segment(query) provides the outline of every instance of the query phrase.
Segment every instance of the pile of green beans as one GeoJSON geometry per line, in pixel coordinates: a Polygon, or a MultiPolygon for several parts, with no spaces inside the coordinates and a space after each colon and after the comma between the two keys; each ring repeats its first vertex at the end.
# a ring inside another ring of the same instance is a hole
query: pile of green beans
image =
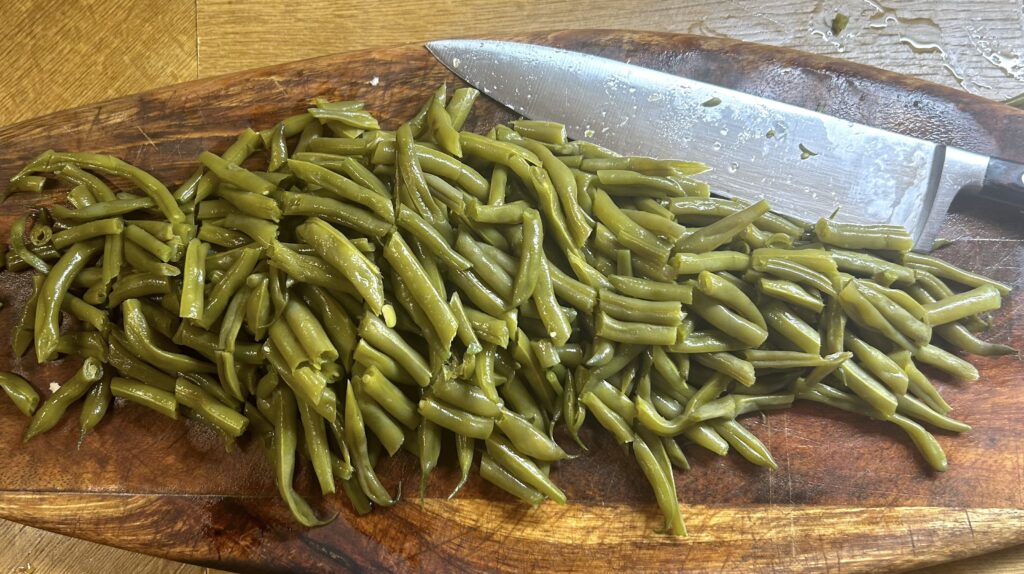
{"type": "Polygon", "coordinates": [[[562,125],[522,119],[480,135],[462,130],[478,92],[440,87],[413,118],[393,131],[383,130],[361,102],[316,100],[311,108],[261,132],[246,129],[222,154],[203,152],[193,175],[173,191],[143,170],[108,155],[46,151],[13,178],[8,192],[39,192],[52,181],[68,186],[67,205],[37,210],[13,223],[5,261],[8,271],[32,271],[34,288],[10,339],[16,356],[33,349],[39,363],[70,355],[85,359],[77,373],[43,401],[31,383],[14,373],[0,373],[0,387],[30,420],[25,440],[54,428],[70,406],[81,400],[80,435],[96,432],[116,396],[174,419],[184,416],[215,428],[229,446],[248,433],[266,450],[281,496],[300,523],[311,526],[326,522],[292,487],[299,458],[309,459],[323,495],[342,490],[359,513],[394,504],[399,494],[375,472],[380,456],[406,451],[420,461],[422,493],[443,449],[455,449],[463,487],[477,460],[481,477],[530,504],[567,499],[552,477],[570,439],[586,450],[578,430],[589,416],[629,449],[651,484],[670,533],[685,533],[672,468],[689,468],[683,446],[725,455],[731,448],[756,465],[776,469],[772,454],[738,419],[804,399],[898,425],[936,471],[948,467],[943,449],[923,425],[965,432],[921,367],[966,380],[978,379],[977,370],[947,347],[987,356],[1015,351],[977,338],[1009,287],[910,250],[912,239],[899,227],[821,221],[807,226],[772,213],[768,204],[714,198],[695,176],[706,168],[700,163],[621,156],[590,142],[568,140],[562,125]]]}

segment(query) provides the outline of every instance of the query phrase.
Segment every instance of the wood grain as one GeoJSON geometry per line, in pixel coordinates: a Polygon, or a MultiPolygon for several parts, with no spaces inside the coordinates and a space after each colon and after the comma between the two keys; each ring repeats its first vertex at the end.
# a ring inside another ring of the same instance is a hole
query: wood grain
{"type": "Polygon", "coordinates": [[[200,73],[202,77],[336,52],[383,47],[440,38],[560,29],[615,28],[692,33],[741,39],[852,60],[998,99],[1024,92],[1024,69],[1017,60],[1024,54],[1024,27],[1017,4],[1003,0],[975,0],[970,3],[970,18],[965,17],[961,3],[951,1],[915,0],[725,0],[651,1],[635,6],[616,1],[592,0],[581,2],[571,0],[500,2],[477,0],[444,3],[433,0],[407,0],[377,3],[370,10],[365,4],[316,0],[302,3],[277,1],[240,4],[232,0],[203,0],[199,2],[200,73]],[[302,26],[301,38],[273,42],[284,25],[315,21],[316,25],[302,26]],[[831,20],[839,11],[851,18],[846,28],[837,38],[829,31],[831,20]]]}
{"type": "Polygon", "coordinates": [[[0,44],[0,60],[5,63],[3,80],[0,84],[0,124],[4,125],[53,111],[197,78],[198,61],[196,49],[195,0],[40,0],[31,2],[6,2],[2,3],[4,39],[0,44]]]}
{"type": "MultiPolygon", "coordinates": [[[[670,539],[649,535],[656,518],[641,475],[600,430],[585,428],[586,439],[601,456],[586,456],[555,471],[574,504],[528,511],[504,503],[499,492],[476,479],[455,503],[442,501],[455,478],[447,465],[432,483],[423,509],[412,500],[362,519],[350,516],[346,504],[333,497],[321,502],[325,510],[343,513],[332,526],[312,531],[298,530],[275,500],[270,476],[253,446],[226,456],[211,434],[193,426],[156,419],[140,408],[125,406],[77,452],[71,422],[22,448],[14,444],[23,423],[9,404],[0,405],[0,445],[7,463],[0,470],[0,514],[93,540],[231,568],[283,570],[444,568],[454,559],[435,548],[488,548],[482,556],[525,556],[549,570],[565,559],[631,561],[639,555],[650,569],[677,567],[679,555],[688,553],[693,564],[715,565],[747,555],[755,566],[811,571],[838,558],[846,571],[906,568],[974,554],[1024,541],[1020,451],[1024,434],[1016,385],[1022,374],[1021,363],[1007,359],[978,361],[986,380],[983,394],[965,385],[945,385],[944,391],[973,431],[966,436],[942,438],[954,468],[942,476],[927,474],[904,437],[887,427],[804,405],[750,424],[780,460],[780,473],[769,473],[731,458],[717,459],[695,452],[695,470],[677,477],[690,526],[709,535],[712,529],[733,533],[715,545],[702,538],[670,539]],[[570,540],[592,545],[595,537],[609,549],[603,554],[574,550],[570,540]]],[[[418,45],[323,58],[169,88],[0,129],[0,180],[38,151],[54,146],[118,153],[172,183],[186,176],[199,149],[221,149],[245,126],[261,127],[303,106],[314,95],[364,99],[390,126],[413,111],[432,85],[454,79],[418,45]]],[[[780,94],[780,76],[789,89],[782,95],[794,103],[985,152],[1022,160],[1024,151],[1014,146],[1024,132],[1024,113],[961,92],[841,62],[720,39],[637,33],[579,33],[527,36],[523,39],[588,51],[763,94],[780,94]],[[862,106],[846,106],[842,90],[855,94],[862,106]]],[[[1019,286],[1024,237],[1015,215],[967,199],[947,222],[946,233],[963,240],[943,253],[949,258],[1019,286]]],[[[1020,346],[1024,340],[1016,295],[994,325],[992,338],[1020,346]]],[[[73,365],[34,366],[26,361],[13,363],[37,382],[59,380],[73,365]]],[[[386,465],[387,484],[414,483],[416,470],[402,457],[386,465]]],[[[0,312],[0,329],[10,320],[26,278],[0,280],[10,305],[0,312]]],[[[0,219],[0,236],[13,215],[37,201],[36,196],[13,196],[0,219]]],[[[473,121],[482,127],[509,116],[491,102],[483,102],[473,121]]],[[[491,561],[492,569],[514,568],[514,562],[491,561]]],[[[465,568],[481,566],[468,556],[465,568]]],[[[11,360],[0,346],[0,362],[11,360]]]]}

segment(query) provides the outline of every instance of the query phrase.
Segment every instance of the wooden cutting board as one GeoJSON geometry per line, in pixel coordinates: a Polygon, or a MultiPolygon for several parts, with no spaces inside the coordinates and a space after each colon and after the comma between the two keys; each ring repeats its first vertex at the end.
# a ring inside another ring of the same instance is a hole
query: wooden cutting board
{"type": "MultiPolygon", "coordinates": [[[[946,474],[931,473],[900,430],[808,404],[745,421],[774,453],[780,468],[773,473],[730,457],[691,452],[692,471],[675,474],[690,537],[676,538],[655,534],[660,517],[643,475],[603,430],[588,424],[582,435],[593,451],[552,471],[571,503],[525,508],[476,477],[455,501],[445,499],[455,481],[451,454],[447,452],[422,504],[411,494],[393,508],[357,518],[342,497],[315,500],[324,513],[339,513],[332,525],[310,531],[296,526],[278,499],[268,468],[254,444],[226,454],[214,433],[189,423],[168,421],[133,405],[123,405],[77,450],[77,407],[57,429],[23,446],[19,440],[27,422],[7,401],[0,401],[0,517],[90,540],[188,562],[244,571],[566,571],[570,570],[858,572],[896,571],[973,555],[1024,542],[1024,417],[1020,417],[1024,368],[1017,357],[975,360],[983,376],[974,384],[938,380],[956,415],[974,427],[966,436],[937,433],[952,463],[946,474]]],[[[411,114],[440,82],[460,83],[419,45],[325,57],[176,86],[59,113],[0,129],[0,182],[45,148],[111,152],[174,184],[188,176],[201,149],[223,150],[241,129],[270,127],[278,118],[302,110],[314,96],[364,100],[389,129],[411,114]]],[[[984,153],[1024,162],[1024,113],[959,91],[843,61],[720,38],[616,31],[572,31],[511,38],[598,54],[770,97],[853,120],[984,153]]],[[[1019,287],[1024,276],[1024,230],[1019,211],[967,198],[957,201],[941,236],[957,239],[941,256],[1019,287]]],[[[64,379],[76,365],[71,361],[38,367],[31,358],[15,360],[4,337],[0,342],[0,367],[22,372],[42,388],[64,379]]],[[[1024,347],[1024,318],[1016,292],[995,316],[991,339],[1024,347]]],[[[25,298],[28,275],[0,274],[0,333],[7,333],[25,298]]],[[[386,484],[413,492],[419,474],[411,460],[401,457],[383,464],[386,484]]],[[[61,199],[21,194],[10,198],[0,211],[0,237],[5,235],[12,219],[32,206],[61,199]]],[[[480,101],[468,127],[483,128],[511,116],[491,101],[480,101]]],[[[714,151],[693,148],[682,156],[698,159],[714,151]]],[[[299,482],[311,486],[308,469],[299,482]]]]}

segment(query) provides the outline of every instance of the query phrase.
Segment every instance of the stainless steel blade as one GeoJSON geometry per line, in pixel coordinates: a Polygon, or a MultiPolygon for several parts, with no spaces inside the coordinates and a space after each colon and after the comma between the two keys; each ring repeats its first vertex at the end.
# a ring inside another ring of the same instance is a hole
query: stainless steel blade
{"type": "Polygon", "coordinates": [[[428,43],[429,50],[452,71],[489,96],[528,118],[563,122],[570,137],[591,140],[620,153],[695,160],[709,164],[713,170],[697,177],[710,183],[713,193],[753,200],[767,197],[775,211],[809,222],[837,211],[839,221],[896,223],[905,226],[914,237],[918,249],[928,249],[952,198],[961,188],[981,185],[988,158],[983,156],[832,117],[795,106],[608,59],[536,45],[484,40],[453,40],[428,43]]]}

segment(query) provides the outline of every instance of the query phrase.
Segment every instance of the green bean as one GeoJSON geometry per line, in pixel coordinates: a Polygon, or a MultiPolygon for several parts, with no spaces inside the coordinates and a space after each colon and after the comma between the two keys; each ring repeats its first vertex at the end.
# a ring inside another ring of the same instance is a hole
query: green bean
{"type": "Polygon", "coordinates": [[[927,343],[931,338],[930,317],[923,320],[918,318],[883,292],[876,289],[868,288],[865,281],[855,280],[854,284],[861,296],[872,304],[895,329],[915,343],[927,343]]]}
{"type": "Polygon", "coordinates": [[[983,341],[978,338],[960,323],[948,323],[935,327],[935,332],[942,338],[951,344],[969,353],[985,356],[995,356],[1016,354],[1017,350],[1010,346],[983,341]]]}
{"type": "Polygon", "coordinates": [[[297,407],[295,398],[287,389],[279,388],[274,391],[271,401],[271,418],[274,430],[272,436],[272,444],[269,457],[274,468],[279,495],[283,498],[294,516],[303,526],[312,527],[322,525],[329,521],[319,520],[310,506],[295,491],[292,484],[295,466],[295,452],[297,448],[299,424],[297,420],[297,407]]]}
{"type": "Polygon", "coordinates": [[[694,292],[691,307],[693,311],[726,334],[742,342],[755,347],[764,342],[768,334],[767,329],[734,312],[722,304],[700,292],[694,292]]]}
{"type": "Polygon", "coordinates": [[[838,292],[838,300],[848,315],[856,322],[866,327],[880,332],[887,338],[902,348],[911,349],[913,346],[903,335],[865,296],[861,290],[857,289],[856,282],[851,280],[838,292]]]}
{"type": "Polygon", "coordinates": [[[63,206],[55,205],[50,208],[53,215],[59,221],[67,223],[82,223],[105,218],[112,218],[125,215],[136,211],[155,207],[155,202],[149,197],[133,197],[131,198],[121,198],[96,204],[78,209],[69,209],[63,206]]]}
{"type": "Polygon", "coordinates": [[[29,216],[24,216],[15,220],[10,229],[10,248],[13,253],[18,255],[22,261],[44,274],[49,273],[50,267],[44,260],[28,249],[24,241],[24,235],[29,216]]]}
{"type": "Polygon", "coordinates": [[[599,311],[596,316],[595,323],[595,332],[597,336],[613,341],[623,343],[657,345],[672,345],[676,340],[677,331],[675,326],[657,325],[648,323],[621,321],[612,317],[603,311],[599,311]]]}
{"type": "Polygon", "coordinates": [[[165,350],[158,347],[148,324],[141,310],[141,303],[136,299],[127,299],[121,305],[125,334],[125,344],[130,351],[168,374],[199,372],[216,372],[215,368],[211,365],[183,354],[165,350]]]}
{"type": "Polygon", "coordinates": [[[486,451],[482,455],[480,467],[480,474],[482,478],[531,505],[535,506],[541,503],[545,497],[541,492],[512,474],[496,462],[486,451]]]}
{"type": "Polygon", "coordinates": [[[758,248],[751,253],[750,265],[754,270],[764,272],[772,261],[786,261],[800,265],[830,277],[836,275],[837,271],[836,263],[833,259],[832,252],[816,249],[808,249],[790,250],[774,248],[758,248]]]}
{"type": "Polygon", "coordinates": [[[926,376],[917,369],[910,352],[902,350],[888,355],[903,368],[909,379],[908,390],[930,408],[942,414],[949,413],[953,409],[942,397],[926,376]]]}
{"type": "Polygon", "coordinates": [[[691,304],[693,289],[691,285],[653,281],[645,279],[613,275],[608,278],[617,290],[630,297],[655,301],[677,301],[684,304],[691,304]]]}
{"type": "Polygon", "coordinates": [[[892,225],[842,223],[821,217],[815,227],[815,232],[819,240],[823,243],[849,249],[892,250],[903,252],[908,252],[913,246],[913,239],[902,226],[892,225]]]}
{"type": "Polygon", "coordinates": [[[167,276],[145,273],[134,273],[120,276],[115,283],[107,301],[108,307],[113,308],[118,306],[126,299],[137,299],[147,296],[170,294],[172,287],[171,282],[167,276]]]}
{"type": "Polygon", "coordinates": [[[697,354],[693,356],[699,363],[709,368],[727,375],[741,384],[747,386],[753,385],[755,381],[754,370],[754,365],[736,356],[726,352],[721,352],[717,353],[697,354]]]}
{"type": "Polygon", "coordinates": [[[202,152],[199,156],[199,161],[213,173],[222,182],[228,183],[242,190],[262,195],[268,194],[276,189],[273,184],[261,178],[247,169],[209,152],[202,152]]]}
{"type": "Polygon", "coordinates": [[[95,204],[96,199],[85,185],[79,185],[70,190],[67,195],[67,200],[75,209],[80,208],[95,204]]]}
{"type": "Polygon", "coordinates": [[[306,356],[310,357],[317,365],[327,362],[334,362],[340,355],[316,316],[298,298],[291,298],[286,305],[284,312],[284,318],[297,338],[305,351],[306,356]]]}
{"type": "Polygon", "coordinates": [[[35,413],[40,400],[39,394],[29,382],[19,375],[9,372],[0,372],[0,386],[11,401],[25,416],[31,417],[35,413]]]}
{"type": "Polygon", "coordinates": [[[844,338],[844,345],[855,354],[854,355],[867,371],[891,389],[898,397],[905,394],[909,384],[908,376],[901,367],[884,353],[847,331],[844,338]]]}
{"type": "Polygon", "coordinates": [[[181,305],[178,317],[202,320],[205,306],[204,298],[205,293],[206,260],[209,246],[198,238],[190,240],[186,253],[182,277],[181,305]]]}
{"type": "Polygon", "coordinates": [[[623,209],[622,211],[633,221],[659,236],[666,238],[674,243],[677,242],[685,236],[687,232],[685,227],[676,223],[671,219],[667,219],[659,214],[633,209],[623,209]]]}
{"type": "Polygon", "coordinates": [[[335,492],[335,481],[331,461],[331,457],[324,420],[315,412],[310,404],[298,398],[296,401],[303,431],[303,437],[306,447],[306,451],[316,474],[322,494],[331,494],[335,492]]]}
{"type": "Polygon", "coordinates": [[[911,269],[927,271],[938,277],[959,283],[969,287],[980,287],[984,285],[989,285],[995,288],[1003,296],[1009,295],[1010,287],[1006,285],[976,274],[968,272],[946,262],[931,256],[912,252],[903,254],[902,263],[911,269]]]}
{"type": "Polygon", "coordinates": [[[565,504],[566,500],[565,494],[547,477],[535,463],[518,452],[507,439],[495,434],[486,440],[486,451],[496,462],[508,470],[511,475],[540,492],[549,498],[560,504],[565,504]]]}
{"type": "Polygon", "coordinates": [[[481,387],[460,383],[453,380],[442,380],[431,385],[431,394],[443,403],[460,409],[470,414],[482,417],[491,418],[498,417],[500,412],[499,407],[496,403],[497,392],[491,393],[486,391],[481,387]]]}
{"type": "Polygon", "coordinates": [[[746,459],[754,464],[777,470],[778,466],[768,450],[759,439],[739,423],[733,420],[715,421],[709,423],[717,432],[728,441],[729,445],[746,459]]]}
{"type": "Polygon", "coordinates": [[[353,355],[354,360],[358,364],[368,368],[372,366],[378,368],[387,379],[398,383],[412,385],[417,384],[409,373],[398,363],[392,358],[371,346],[362,339],[356,346],[353,355]]]}
{"type": "Polygon", "coordinates": [[[578,201],[578,191],[576,181],[570,169],[542,144],[527,140],[521,144],[536,155],[540,161],[550,180],[564,213],[566,224],[576,247],[582,247],[592,231],[594,222],[578,201]]]}
{"type": "MultiPolygon", "coordinates": [[[[164,185],[151,175],[144,171],[113,156],[80,152],[47,152],[44,163],[43,171],[53,171],[53,166],[74,165],[83,169],[87,169],[110,175],[120,176],[129,179],[151,199],[169,221],[173,223],[179,223],[184,221],[185,217],[174,198],[164,185]]],[[[105,202],[96,205],[103,205],[110,202],[105,202]]]]}
{"type": "Polygon", "coordinates": [[[167,263],[171,258],[171,249],[169,246],[150,234],[142,228],[135,225],[129,225],[124,228],[124,236],[126,240],[130,241],[147,252],[151,254],[162,262],[167,263]]]}
{"type": "Polygon", "coordinates": [[[884,418],[892,416],[895,412],[897,404],[896,395],[883,385],[869,373],[852,361],[845,361],[838,369],[837,374],[842,382],[855,394],[866,402],[876,412],[884,418]]]}
{"type": "Polygon", "coordinates": [[[648,258],[657,263],[663,264],[667,262],[670,252],[670,247],[664,243],[661,239],[629,218],[614,202],[605,192],[599,189],[595,194],[593,208],[595,217],[610,229],[621,243],[639,256],[648,258]]]}
{"type": "Polygon", "coordinates": [[[947,416],[946,414],[937,412],[933,410],[923,402],[908,395],[902,395],[897,397],[898,403],[897,412],[906,416],[928,423],[941,429],[959,433],[966,432],[972,429],[970,426],[947,416]]]}
{"type": "Polygon", "coordinates": [[[252,217],[278,222],[282,216],[282,212],[278,203],[274,198],[247,191],[228,189],[223,186],[218,190],[218,195],[230,203],[236,211],[252,217]]]}
{"type": "Polygon", "coordinates": [[[68,249],[47,275],[39,288],[37,299],[40,304],[35,305],[34,334],[34,344],[38,363],[48,360],[54,355],[59,333],[59,313],[68,290],[74,278],[99,251],[103,242],[97,239],[76,244],[68,249]]]}
{"type": "Polygon", "coordinates": [[[979,374],[976,368],[966,361],[934,345],[928,344],[912,350],[914,358],[921,362],[932,366],[961,380],[972,381],[979,379],[979,374]]]}
{"type": "Polygon", "coordinates": [[[941,447],[932,435],[926,431],[923,427],[907,418],[900,415],[894,415],[888,419],[895,423],[903,429],[911,438],[915,445],[932,468],[937,471],[942,472],[948,469],[948,464],[947,459],[941,447]]]}
{"type": "MultiPolygon", "coordinates": [[[[76,373],[63,384],[35,410],[23,439],[26,442],[38,435],[48,431],[56,426],[68,408],[84,396],[103,375],[103,366],[98,360],[91,358],[86,358],[76,373]]],[[[33,402],[30,394],[25,393],[24,401],[33,402]]]]}
{"type": "Polygon", "coordinates": [[[253,272],[261,253],[260,249],[254,248],[243,248],[240,254],[220,281],[215,283],[205,298],[205,305],[201,317],[195,320],[196,324],[205,329],[209,329],[221,316],[235,293],[245,282],[247,277],[253,272]]]}
{"type": "Polygon", "coordinates": [[[820,297],[816,297],[796,283],[791,281],[779,279],[760,278],[757,283],[759,292],[787,303],[810,310],[816,313],[823,312],[824,304],[820,297]]]}
{"type": "Polygon", "coordinates": [[[415,430],[420,423],[421,418],[417,412],[416,404],[402,393],[400,389],[390,382],[376,366],[370,365],[362,376],[362,388],[368,395],[398,421],[411,430],[415,430]]]}
{"type": "Polygon", "coordinates": [[[798,263],[782,259],[766,259],[761,265],[764,272],[795,283],[811,287],[830,297],[834,297],[836,293],[829,278],[823,274],[798,263]]]}
{"type": "Polygon", "coordinates": [[[431,284],[422,266],[400,235],[396,233],[391,236],[384,249],[384,257],[397,272],[415,300],[425,313],[439,339],[441,346],[447,348],[456,335],[457,323],[445,300],[431,284]]]}
{"type": "Polygon", "coordinates": [[[308,219],[297,231],[299,235],[305,242],[313,247],[316,252],[336,270],[347,278],[367,303],[375,314],[381,314],[385,303],[384,297],[383,278],[379,269],[342,233],[321,219],[313,217],[308,219]]]}
{"type": "Polygon", "coordinates": [[[99,333],[95,331],[84,331],[80,332],[68,333],[61,336],[58,341],[57,354],[76,355],[83,357],[92,357],[101,361],[106,362],[107,358],[107,344],[103,336],[99,333]]]}
{"type": "Polygon", "coordinates": [[[207,200],[200,203],[196,209],[196,218],[201,221],[208,220],[214,220],[223,218],[230,214],[238,212],[238,210],[235,206],[226,200],[220,199],[215,200],[207,200]]]}
{"type": "Polygon", "coordinates": [[[392,230],[392,225],[368,211],[327,197],[320,197],[304,194],[285,192],[281,194],[283,214],[287,216],[292,215],[315,216],[346,227],[375,238],[381,238],[392,230]]]}
{"type": "Polygon", "coordinates": [[[462,153],[459,141],[459,133],[453,126],[452,120],[445,108],[443,101],[433,98],[428,102],[427,115],[427,124],[434,140],[442,150],[456,157],[461,157],[462,153]]]}
{"type": "Polygon", "coordinates": [[[91,221],[74,226],[53,235],[52,240],[53,246],[58,249],[63,249],[77,242],[107,235],[115,235],[121,233],[125,227],[123,221],[119,218],[110,218],[91,221]]]}
{"type": "Polygon", "coordinates": [[[177,419],[177,400],[174,394],[146,384],[140,381],[119,377],[112,377],[110,384],[110,389],[113,396],[144,406],[172,419],[177,419]]]}
{"type": "Polygon", "coordinates": [[[601,425],[613,435],[620,444],[625,444],[633,442],[635,438],[634,433],[630,427],[631,425],[593,393],[586,392],[581,394],[579,400],[589,411],[601,425]]]}
{"type": "Polygon", "coordinates": [[[87,172],[74,164],[65,164],[56,171],[55,173],[59,179],[73,186],[80,187],[82,186],[94,196],[96,200],[103,202],[115,199],[113,192],[101,179],[94,175],[87,172]]]}
{"type": "Polygon", "coordinates": [[[483,247],[470,237],[468,233],[460,232],[455,243],[456,250],[473,265],[473,273],[478,276],[497,295],[506,301],[511,300],[514,283],[513,277],[504,268],[498,260],[493,260],[483,251],[483,247]]]}
{"type": "Polygon", "coordinates": [[[677,326],[683,315],[679,301],[650,301],[617,294],[603,288],[599,293],[599,305],[601,310],[616,319],[648,323],[658,325],[677,326]]]}
{"type": "Polygon", "coordinates": [[[197,238],[207,243],[221,247],[231,249],[247,245],[251,242],[251,238],[245,233],[223,227],[214,223],[206,222],[201,227],[197,235],[197,238]]]}
{"type": "Polygon", "coordinates": [[[138,271],[162,275],[169,277],[174,277],[180,275],[180,269],[173,265],[163,262],[134,242],[130,241],[125,241],[123,245],[123,257],[126,262],[138,271]]]}
{"type": "Polygon", "coordinates": [[[654,491],[657,502],[665,518],[665,531],[675,535],[686,536],[686,529],[681,518],[674,480],[672,476],[669,459],[663,445],[660,440],[641,431],[633,442],[633,451],[636,459],[654,491]]]}
{"type": "Polygon", "coordinates": [[[928,320],[931,325],[941,325],[955,321],[990,310],[999,309],[1001,302],[999,290],[991,284],[984,284],[971,290],[948,297],[932,303],[925,304],[924,307],[928,314],[928,320]]]}
{"type": "Polygon", "coordinates": [[[521,136],[549,144],[565,144],[567,141],[566,133],[564,125],[554,122],[522,119],[510,122],[513,129],[521,136]]]}
{"type": "MultiPolygon", "coordinates": [[[[451,127],[455,130],[460,130],[465,122],[479,93],[476,89],[467,87],[456,90],[452,95],[446,107],[446,111],[450,119],[451,127]]],[[[426,105],[431,106],[434,101],[439,101],[433,97],[426,105]]]]}
{"type": "Polygon", "coordinates": [[[437,257],[438,261],[453,269],[460,270],[466,270],[473,266],[470,262],[452,248],[448,240],[433,226],[408,207],[400,206],[397,221],[400,228],[411,235],[437,257]]]}
{"type": "Polygon", "coordinates": [[[82,443],[86,435],[100,423],[105,416],[112,401],[111,383],[112,375],[110,371],[105,371],[100,380],[96,382],[86,395],[80,415],[80,428],[79,447],[82,443]]]}
{"type": "Polygon", "coordinates": [[[289,159],[288,164],[290,170],[298,177],[309,184],[321,187],[341,199],[358,204],[368,209],[383,220],[389,223],[395,222],[395,208],[389,200],[389,196],[367,188],[342,175],[312,163],[289,159]]]}
{"type": "Polygon", "coordinates": [[[732,309],[745,320],[763,329],[767,328],[765,321],[756,305],[740,288],[719,276],[703,270],[698,276],[697,289],[704,295],[715,300],[732,309]]]}
{"type": "Polygon", "coordinates": [[[778,302],[773,301],[768,303],[761,308],[763,315],[770,330],[777,333],[796,346],[800,350],[807,353],[819,354],[821,350],[821,338],[817,331],[797,315],[778,302]]]}
{"type": "Polygon", "coordinates": [[[274,346],[275,350],[279,352],[286,365],[288,373],[293,373],[301,367],[310,366],[320,367],[322,363],[320,357],[311,357],[306,351],[299,339],[297,333],[286,320],[277,320],[272,323],[268,330],[269,338],[274,346]]]}
{"type": "Polygon", "coordinates": [[[472,324],[467,316],[458,293],[453,293],[449,300],[448,305],[458,324],[457,335],[460,341],[466,348],[466,355],[475,355],[483,349],[477,337],[472,324]]]}
{"type": "Polygon", "coordinates": [[[543,248],[543,232],[539,214],[534,210],[527,210],[523,215],[521,255],[519,264],[508,303],[512,307],[517,307],[533,296],[541,270],[544,257],[543,248]]]}
{"type": "Polygon", "coordinates": [[[542,256],[539,264],[540,268],[533,300],[536,305],[537,310],[546,332],[551,338],[553,343],[558,346],[564,345],[571,338],[572,328],[569,318],[556,299],[550,270],[553,266],[542,256]]]}
{"type": "Polygon", "coordinates": [[[3,197],[4,200],[9,195],[13,193],[24,192],[41,193],[47,179],[43,176],[21,175],[23,176],[13,178],[10,183],[3,197]]]}
{"type": "Polygon", "coordinates": [[[696,253],[703,253],[711,251],[727,243],[748,225],[752,223],[769,210],[768,204],[764,199],[735,213],[729,215],[685,237],[677,244],[677,248],[681,251],[696,253]]]}
{"type": "Polygon", "coordinates": [[[369,314],[365,314],[359,326],[358,333],[369,344],[380,350],[400,364],[420,386],[425,387],[430,384],[431,374],[428,364],[421,354],[410,346],[399,334],[385,325],[383,321],[369,314]]]}
{"type": "Polygon", "coordinates": [[[230,436],[237,438],[243,434],[249,425],[249,419],[221,401],[196,384],[180,376],[175,382],[174,395],[180,404],[196,411],[203,415],[205,419],[230,436]]]}
{"type": "Polygon", "coordinates": [[[706,253],[676,253],[672,259],[672,266],[677,273],[683,275],[696,275],[703,271],[713,272],[726,271],[741,271],[747,269],[751,258],[747,254],[731,251],[714,251],[706,253]]]}
{"type": "Polygon", "coordinates": [[[96,330],[102,333],[106,332],[109,319],[106,312],[95,307],[75,296],[67,292],[61,304],[61,310],[69,313],[80,321],[88,324],[96,330]]]}
{"type": "Polygon", "coordinates": [[[448,497],[449,500],[453,499],[456,494],[461,490],[468,480],[474,456],[475,455],[474,448],[475,439],[456,434],[456,452],[460,473],[460,479],[448,497]]]}
{"type": "Polygon", "coordinates": [[[427,396],[419,402],[418,412],[426,419],[442,427],[471,438],[486,439],[491,435],[494,423],[493,419],[472,414],[441,403],[427,396]]]}

